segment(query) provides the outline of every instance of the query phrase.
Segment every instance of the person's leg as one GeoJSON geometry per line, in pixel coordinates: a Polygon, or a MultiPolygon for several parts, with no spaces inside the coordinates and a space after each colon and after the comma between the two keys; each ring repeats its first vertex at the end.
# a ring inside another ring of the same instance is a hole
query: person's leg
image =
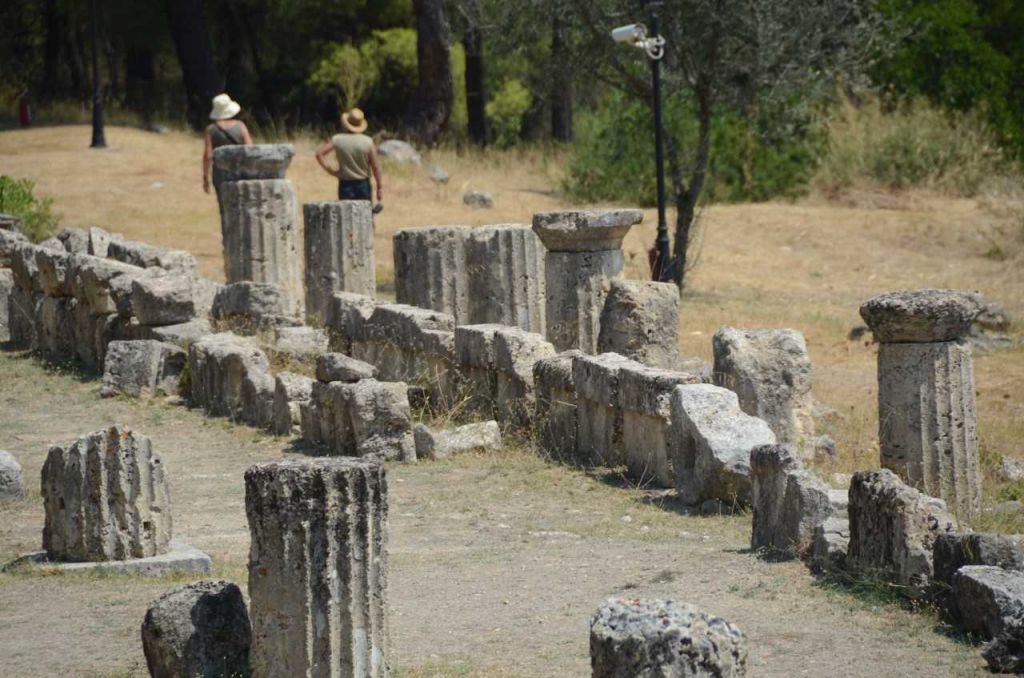
{"type": "Polygon", "coordinates": [[[345,182],[340,179],[338,181],[338,200],[342,200],[346,199],[345,196],[345,182]]]}

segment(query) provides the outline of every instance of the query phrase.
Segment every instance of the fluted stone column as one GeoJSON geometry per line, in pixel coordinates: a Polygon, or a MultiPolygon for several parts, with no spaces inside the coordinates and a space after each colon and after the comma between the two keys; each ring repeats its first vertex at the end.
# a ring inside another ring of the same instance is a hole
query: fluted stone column
{"type": "Polygon", "coordinates": [[[248,281],[278,285],[290,302],[292,312],[299,312],[303,302],[302,283],[297,233],[298,226],[296,193],[291,182],[284,178],[294,152],[292,145],[270,145],[224,146],[214,151],[214,176],[220,208],[226,283],[248,281]]]}
{"type": "Polygon", "coordinates": [[[481,226],[470,231],[465,243],[468,307],[468,324],[493,323],[515,327],[543,335],[545,320],[545,294],[544,247],[529,225],[511,225],[481,226]]]}
{"type": "Polygon", "coordinates": [[[383,463],[374,459],[321,458],[309,460],[289,460],[255,465],[246,472],[246,509],[251,535],[249,570],[250,611],[253,634],[251,667],[254,678],[277,676],[351,676],[372,677],[388,675],[388,640],[386,620],[387,540],[387,488],[383,463]]]}
{"type": "Polygon", "coordinates": [[[629,229],[642,220],[642,211],[634,209],[618,210],[597,210],[538,213],[533,217],[533,229],[548,250],[545,256],[546,310],[546,336],[558,351],[576,348],[591,354],[596,353],[600,328],[600,318],[612,279],[620,277],[624,264],[622,241],[629,229]]]}
{"type": "Polygon", "coordinates": [[[375,261],[373,245],[374,232],[370,201],[347,200],[304,204],[305,296],[307,317],[323,323],[327,317],[332,295],[337,292],[349,292],[376,297],[375,261]]]}
{"type": "Polygon", "coordinates": [[[42,471],[42,490],[45,512],[43,547],[50,559],[70,562],[123,560],[150,557],[167,552],[171,536],[170,497],[160,457],[153,450],[149,438],[117,426],[81,437],[69,447],[52,446],[42,471]]]}
{"type": "Polygon", "coordinates": [[[396,299],[398,303],[442,312],[453,316],[458,324],[469,323],[468,286],[466,270],[465,242],[470,226],[435,226],[431,227],[402,229],[393,235],[393,251],[395,274],[396,299]]]}
{"type": "Polygon", "coordinates": [[[981,488],[971,346],[964,338],[983,305],[977,293],[954,290],[918,290],[884,294],[867,301],[859,311],[881,345],[878,358],[880,451],[882,465],[896,473],[904,482],[929,495],[941,498],[962,518],[973,516],[980,510],[981,488]]]}

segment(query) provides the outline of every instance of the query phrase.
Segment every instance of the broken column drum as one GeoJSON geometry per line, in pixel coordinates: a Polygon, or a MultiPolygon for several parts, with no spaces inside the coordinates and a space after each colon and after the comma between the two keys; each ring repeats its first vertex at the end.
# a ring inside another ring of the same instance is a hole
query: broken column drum
{"type": "Polygon", "coordinates": [[[274,284],[280,287],[291,303],[292,311],[297,312],[302,304],[302,284],[297,243],[297,202],[294,187],[284,176],[294,152],[292,145],[225,145],[214,152],[214,174],[220,208],[226,283],[230,284],[243,281],[274,284]]]}
{"type": "Polygon", "coordinates": [[[547,249],[545,256],[546,314],[545,330],[548,340],[560,351],[577,348],[590,355],[597,352],[600,327],[600,318],[612,279],[621,276],[624,264],[622,241],[629,229],[642,220],[642,211],[633,209],[618,210],[598,210],[539,213],[534,215],[533,229],[547,249]]]}
{"type": "Polygon", "coordinates": [[[528,225],[511,224],[481,227],[468,232],[465,244],[468,308],[468,323],[475,324],[493,323],[511,326],[539,334],[544,334],[545,312],[545,292],[544,247],[528,225]]]}
{"type": "Polygon", "coordinates": [[[432,227],[403,229],[396,232],[393,237],[393,253],[395,276],[396,299],[398,303],[439,311],[454,317],[457,323],[462,324],[469,322],[465,243],[470,226],[436,226],[432,227]]]}
{"type": "Polygon", "coordinates": [[[245,473],[246,509],[251,535],[249,570],[250,613],[253,633],[251,668],[253,677],[282,676],[351,676],[372,677],[388,675],[388,641],[386,621],[387,539],[387,488],[383,465],[376,459],[319,459],[302,461],[292,460],[254,465],[245,473]]]}
{"type": "Polygon", "coordinates": [[[884,294],[867,301],[859,311],[880,344],[878,359],[879,401],[879,427],[881,463],[910,485],[929,495],[941,498],[963,519],[980,512],[981,497],[976,410],[971,346],[964,338],[983,305],[977,293],[953,290],[918,290],[884,294]]]}
{"type": "Polygon", "coordinates": [[[376,297],[375,262],[373,244],[373,222],[370,202],[363,200],[347,200],[304,204],[305,298],[307,317],[322,325],[326,320],[332,295],[336,292],[349,292],[376,297]]]}

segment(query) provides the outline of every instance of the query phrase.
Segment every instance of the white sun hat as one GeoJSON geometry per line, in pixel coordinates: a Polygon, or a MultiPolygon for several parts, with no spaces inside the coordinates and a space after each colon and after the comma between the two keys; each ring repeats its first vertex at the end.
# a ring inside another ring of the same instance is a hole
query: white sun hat
{"type": "Polygon", "coordinates": [[[216,96],[212,99],[212,103],[213,107],[209,116],[211,120],[222,120],[231,118],[237,115],[241,111],[241,106],[236,102],[232,100],[228,94],[224,93],[216,96]]]}

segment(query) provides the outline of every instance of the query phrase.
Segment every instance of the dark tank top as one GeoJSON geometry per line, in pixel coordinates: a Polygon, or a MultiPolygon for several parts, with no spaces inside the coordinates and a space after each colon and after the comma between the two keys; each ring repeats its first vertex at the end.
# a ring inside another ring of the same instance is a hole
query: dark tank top
{"type": "Polygon", "coordinates": [[[241,123],[237,122],[232,126],[224,130],[216,124],[211,124],[209,128],[213,149],[228,145],[242,145],[243,139],[241,129],[241,123]]]}

